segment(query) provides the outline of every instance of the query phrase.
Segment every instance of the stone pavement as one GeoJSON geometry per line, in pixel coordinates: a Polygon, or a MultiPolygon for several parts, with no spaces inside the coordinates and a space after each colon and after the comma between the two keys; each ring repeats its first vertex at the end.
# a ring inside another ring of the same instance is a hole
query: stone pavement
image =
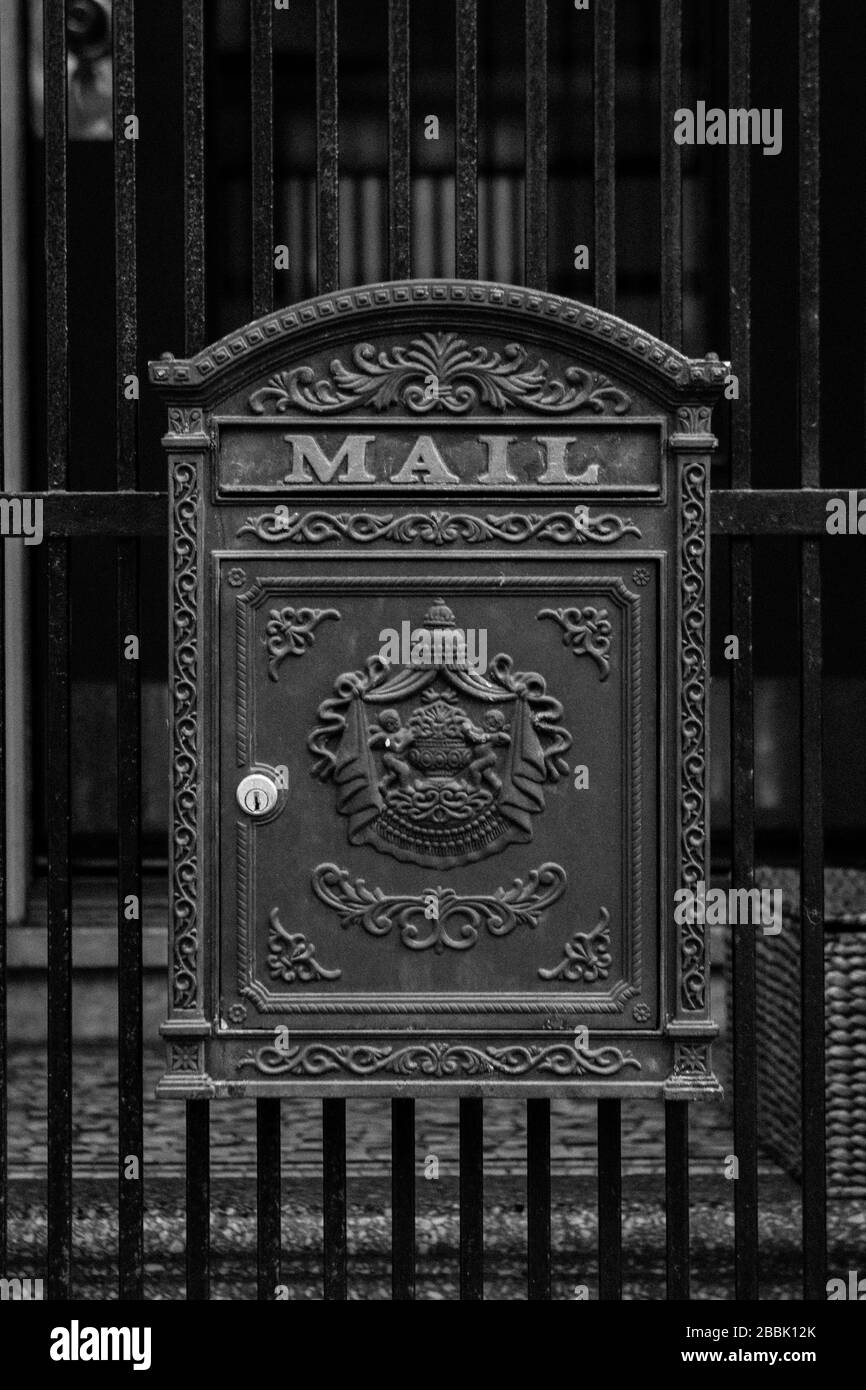
{"type": "MultiPolygon", "coordinates": [[[[117,1296],[117,1074],[115,1043],[83,1043],[74,1050],[74,1271],[76,1296],[99,1299],[117,1296]]],[[[714,1048],[715,1069],[727,1091],[724,1102],[690,1107],[692,1297],[697,1299],[733,1299],[733,1183],[724,1179],[724,1160],[732,1151],[729,1048],[725,1038],[724,991],[714,982],[714,1007],[724,1041],[714,1048]]],[[[211,1108],[212,1297],[219,1299],[256,1298],[256,1171],[254,1102],[216,1102],[211,1108]]],[[[585,1284],[597,1296],[596,1127],[594,1102],[552,1102],[552,1232],[554,1297],[573,1298],[575,1284],[585,1284]]],[[[154,1088],[163,1066],[162,1052],[151,1050],[144,1059],[146,1297],[177,1300],[184,1297],[184,1118],[182,1102],[155,1101],[154,1088]]],[[[390,1111],[388,1101],[366,1100],[347,1104],[348,1229],[351,1299],[390,1298],[390,1111]]],[[[9,1073],[10,1267],[38,1275],[44,1267],[47,1100],[46,1056],[41,1044],[17,1043],[11,1049],[9,1073]]],[[[457,1101],[416,1101],[418,1298],[457,1299],[459,1219],[457,1101]],[[439,1181],[423,1180],[423,1159],[432,1154],[439,1160],[439,1181]]],[[[664,1296],[664,1118],[661,1104],[623,1102],[623,1202],[624,1292],[627,1299],[656,1299],[664,1296]]],[[[525,1298],[525,1108],[520,1102],[485,1102],[485,1295],[496,1300],[525,1298]]],[[[292,1299],[321,1299],[321,1104],[299,1099],[282,1104],[282,1278],[292,1299]]],[[[759,1214],[762,1300],[800,1298],[801,1213],[798,1187],[768,1160],[762,1160],[759,1214]]],[[[866,1201],[828,1202],[829,1273],[866,1269],[866,1201]]]]}
{"type": "MultiPolygon", "coordinates": [[[[115,1047],[91,1045],[74,1050],[74,1285],[76,1297],[101,1299],[117,1297],[117,1100],[115,1047]]],[[[222,1101],[212,1106],[212,1296],[218,1300],[256,1298],[255,1120],[253,1102],[222,1101]]],[[[579,1283],[597,1297],[596,1138],[595,1103],[555,1101],[552,1106],[552,1243],[555,1299],[569,1299],[579,1283]]],[[[388,1101],[350,1101],[347,1114],[350,1299],[390,1298],[390,1117],[388,1101]]],[[[163,1062],[155,1050],[145,1060],[145,1209],[146,1298],[184,1298],[184,1105],[154,1100],[153,1089],[163,1062]]],[[[418,1298],[434,1300],[458,1298],[457,1102],[417,1101],[417,1205],[418,1298]],[[422,1160],[432,1153],[439,1159],[439,1181],[424,1181],[422,1160]]],[[[10,1067],[10,1268],[40,1273],[46,1254],[46,1069],[42,1047],[14,1047],[10,1067]]],[[[625,1101],[623,1105],[623,1237],[626,1299],[663,1297],[665,1251],[663,1106],[625,1101]]],[[[520,1102],[485,1102],[485,1294],[496,1301],[525,1299],[525,1108],[520,1102]]],[[[733,1298],[733,1184],[723,1176],[724,1157],[733,1150],[728,1101],[691,1107],[691,1213],[693,1298],[721,1300],[733,1298]]],[[[293,1300],[321,1299],[321,1105],[312,1100],[283,1102],[282,1280],[293,1300]]],[[[801,1218],[798,1189],[767,1161],[761,1168],[762,1299],[799,1298],[801,1218]]],[[[829,1203],[830,1272],[866,1267],[866,1202],[829,1203]]],[[[728,1074],[726,1051],[719,1047],[715,1065],[724,1083],[728,1074]]]]}
{"type": "MultiPolygon", "coordinates": [[[[76,1045],[73,1057],[74,1172],[79,1178],[117,1175],[117,1045],[107,1042],[76,1045]]],[[[47,1076],[44,1046],[21,1043],[10,1047],[9,1082],[10,1176],[35,1180],[44,1175],[47,1149],[47,1076]]],[[[154,1099],[154,1089],[164,1067],[161,1047],[144,1053],[144,1178],[184,1176],[184,1103],[154,1099]]],[[[723,1042],[714,1048],[714,1066],[726,1093],[724,1102],[692,1105],[690,1126],[692,1171],[729,1186],[723,1175],[724,1157],[732,1152],[728,1048],[723,1042]]],[[[211,1106],[211,1162],[214,1178],[255,1177],[255,1102],[222,1099],[211,1106]]],[[[551,1172],[561,1176],[594,1171],[596,1159],[596,1103],[555,1099],[552,1103],[551,1172]]],[[[357,1100],[347,1104],[347,1161],[350,1175],[387,1175],[390,1164],[390,1103],[386,1100],[357,1100]]],[[[283,1102],[282,1170],[285,1177],[318,1179],[321,1172],[321,1102],[303,1099],[283,1102]]],[[[484,1114],[485,1171],[490,1174],[522,1174],[525,1162],[525,1106],[521,1101],[485,1101],[484,1114]]],[[[650,1175],[664,1170],[664,1112],[661,1104],[623,1101],[623,1172],[650,1175]]],[[[457,1100],[416,1100],[416,1150],[419,1160],[435,1154],[441,1175],[457,1174],[457,1100]]],[[[724,1039],[724,991],[716,986],[713,1003],[724,1039]]]]}
{"type": "MultiPolygon", "coordinates": [[[[73,1066],[74,1171],[79,1177],[117,1175],[117,1062],[112,1045],[91,1045],[75,1048],[73,1066]]],[[[47,1148],[47,1075],[44,1049],[29,1045],[12,1048],[9,1067],[10,1175],[21,1179],[44,1176],[47,1148]]],[[[180,1177],[184,1171],[184,1103],[154,1099],[154,1089],[163,1067],[162,1052],[147,1052],[144,1070],[145,1124],[144,1169],[146,1177],[180,1177]]],[[[217,1178],[255,1174],[255,1102],[222,1099],[211,1107],[212,1171],[217,1178]]],[[[390,1106],[388,1100],[358,1100],[347,1105],[347,1156],[350,1172],[358,1176],[388,1173],[390,1161],[390,1106]]],[[[556,1174],[580,1173],[594,1167],[596,1148],[595,1102],[556,1100],[552,1102],[552,1171],[556,1174]]],[[[317,1178],[321,1159],[321,1102],[304,1099],[284,1102],[282,1137],[283,1171],[286,1176],[317,1178]]],[[[490,1173],[517,1174],[523,1171],[525,1156],[525,1107],[521,1101],[486,1101],[485,1106],[485,1164],[490,1173]]],[[[664,1118],[661,1104],[623,1102],[623,1156],[625,1173],[653,1173],[664,1163],[664,1118]]],[[[730,1112],[726,1102],[692,1106],[691,1145],[693,1171],[722,1178],[724,1156],[732,1152],[730,1112]]],[[[457,1100],[420,1100],[416,1102],[417,1151],[419,1159],[435,1154],[442,1174],[457,1173],[457,1100]]],[[[716,1062],[724,1083],[726,1066],[721,1048],[716,1062]]]]}

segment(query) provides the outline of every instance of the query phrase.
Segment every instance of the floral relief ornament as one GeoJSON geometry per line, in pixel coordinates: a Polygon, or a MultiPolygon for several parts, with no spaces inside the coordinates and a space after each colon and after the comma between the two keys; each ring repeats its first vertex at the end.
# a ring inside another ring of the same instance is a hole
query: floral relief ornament
{"type": "Polygon", "coordinates": [[[337,609],[315,609],[304,607],[285,606],[281,609],[271,609],[263,641],[269,654],[268,670],[271,680],[278,681],[278,667],[288,657],[302,656],[315,643],[315,631],[319,624],[327,619],[340,621],[340,615],[337,609]]]}
{"type": "Polygon", "coordinates": [[[506,936],[519,927],[537,928],[546,909],[561,898],[566,889],[566,872],[556,863],[546,863],[529,873],[525,880],[516,877],[509,888],[497,887],[490,895],[458,895],[452,887],[430,887],[415,895],[387,895],[379,887],[369,888],[363,878],[353,879],[348,871],[334,864],[319,864],[312,876],[312,888],[321,901],[337,913],[342,929],[360,928],[372,936],[384,937],[397,927],[402,945],[413,951],[433,950],[436,955],[448,950],[463,951],[474,948],[484,928],[493,938],[506,936]]]}
{"type": "Polygon", "coordinates": [[[559,1076],[612,1076],[625,1069],[641,1070],[641,1061],[611,1044],[592,1049],[587,1038],[578,1043],[488,1045],[484,1048],[463,1043],[359,1044],[332,1045],[318,1042],[285,1046],[278,1035],[275,1042],[250,1051],[235,1062],[238,1070],[253,1068],[266,1077],[284,1074],[317,1077],[341,1072],[356,1076],[383,1074],[418,1077],[488,1076],[495,1074],[520,1077],[536,1072],[559,1076]]]}
{"type": "Polygon", "coordinates": [[[578,504],[571,511],[491,513],[483,517],[470,513],[453,513],[437,509],[400,515],[359,512],[291,511],[285,506],[248,518],[236,533],[238,537],[249,534],[268,544],[322,543],[339,537],[358,543],[370,543],[386,539],[407,545],[417,541],[438,546],[455,543],[480,544],[492,541],[519,544],[531,539],[548,540],[557,544],[614,544],[626,535],[642,536],[633,521],[608,512],[591,515],[588,505],[578,504]]]}
{"type": "Polygon", "coordinates": [[[568,982],[605,980],[608,976],[612,961],[609,921],[611,915],[602,905],[597,926],[590,932],[575,932],[563,946],[564,959],[553,968],[538,968],[539,977],[548,981],[563,980],[568,982]]]}
{"type": "Polygon", "coordinates": [[[290,933],[283,926],[280,920],[278,907],[273,907],[269,916],[268,956],[267,960],[269,972],[272,978],[279,979],[288,984],[297,983],[307,983],[317,980],[335,980],[341,977],[341,969],[327,969],[316,959],[316,947],[301,933],[290,933]]]}
{"type": "Polygon", "coordinates": [[[380,411],[399,404],[419,415],[439,410],[462,415],[481,405],[503,412],[510,404],[555,414],[585,409],[622,415],[630,409],[630,397],[600,373],[575,366],[567,367],[561,377],[554,377],[544,358],[531,362],[527,349],[516,343],[507,344],[500,352],[482,346],[471,347],[456,334],[427,332],[406,345],[378,350],[372,343],[360,343],[351,354],[351,366],[334,357],[327,375],[317,379],[313,369],[305,365],[278,373],[249,397],[249,407],[256,414],[280,414],[298,408],[325,415],[363,404],[380,411]]]}
{"type": "Polygon", "coordinates": [[[574,607],[541,610],[537,615],[538,620],[548,618],[555,622],[563,632],[563,645],[570,646],[576,656],[588,655],[598,668],[600,681],[606,681],[609,675],[612,626],[606,609],[588,605],[582,609],[574,607]]]}

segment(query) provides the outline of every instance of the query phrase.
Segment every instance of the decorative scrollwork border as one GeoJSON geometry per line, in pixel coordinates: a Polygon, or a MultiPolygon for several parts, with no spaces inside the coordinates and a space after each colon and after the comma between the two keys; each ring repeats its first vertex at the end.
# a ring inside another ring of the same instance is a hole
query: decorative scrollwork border
{"type": "Polygon", "coordinates": [[[290,513],[287,507],[248,517],[235,536],[251,535],[268,544],[321,543],[335,539],[344,539],[363,544],[387,540],[403,544],[419,542],[439,546],[456,543],[479,544],[494,541],[518,544],[531,540],[546,540],[559,544],[613,544],[627,534],[641,538],[641,531],[632,521],[609,512],[590,517],[588,505],[576,505],[573,510],[542,513],[513,512],[481,516],[471,513],[452,513],[436,510],[399,515],[362,512],[338,513],[323,510],[290,513]]]}
{"type": "Polygon", "coordinates": [[[454,331],[428,332],[405,343],[378,350],[370,341],[355,345],[348,358],[333,357],[325,375],[318,376],[307,363],[277,373],[249,396],[248,407],[255,414],[282,414],[297,408],[318,415],[331,415],[364,404],[381,411],[397,403],[414,414],[427,415],[440,410],[453,415],[463,415],[484,406],[501,412],[516,404],[541,412],[561,414],[586,409],[620,415],[629,411],[632,398],[600,372],[572,365],[554,376],[547,361],[515,341],[508,343],[499,351],[477,343],[473,345],[454,331]]]}
{"type": "Polygon", "coordinates": [[[173,552],[172,556],[173,628],[173,703],[172,950],[173,965],[172,996],[174,1010],[191,1011],[198,1006],[198,942],[199,906],[198,805],[199,761],[197,687],[198,659],[198,560],[199,492],[197,461],[184,459],[173,463],[173,552]]]}
{"type": "MultiPolygon", "coordinates": [[[[680,470],[680,510],[681,604],[680,637],[681,663],[680,716],[681,744],[680,777],[680,885],[693,889],[705,876],[706,826],[706,730],[706,466],[703,461],[685,457],[680,470]]],[[[701,924],[684,922],[680,929],[680,997],[682,1008],[690,1012],[704,1010],[707,1001],[705,929],[701,924]]]]}
{"type": "Polygon", "coordinates": [[[251,1051],[236,1061],[236,1069],[241,1070],[251,1067],[264,1076],[295,1075],[315,1077],[341,1072],[356,1076],[383,1074],[424,1077],[459,1077],[497,1074],[514,1077],[540,1072],[561,1076],[583,1076],[609,1077],[629,1068],[641,1071],[641,1062],[611,1044],[593,1050],[587,1041],[583,1044],[516,1044],[473,1046],[463,1043],[421,1043],[402,1045],[365,1043],[338,1045],[315,1043],[283,1047],[278,1041],[251,1051]]]}
{"type": "Polygon", "coordinates": [[[535,930],[545,909],[558,901],[566,890],[567,875],[560,865],[549,861],[528,873],[525,880],[516,877],[508,888],[500,886],[488,894],[459,895],[453,888],[429,887],[416,894],[386,894],[379,888],[368,888],[364,879],[352,878],[349,871],[329,862],[318,865],[312,873],[312,887],[317,897],[337,914],[342,928],[347,929],[357,927],[375,937],[388,936],[396,927],[402,945],[413,951],[434,950],[438,955],[446,950],[465,951],[475,947],[484,930],[494,938],[505,936],[523,925],[535,930]]]}

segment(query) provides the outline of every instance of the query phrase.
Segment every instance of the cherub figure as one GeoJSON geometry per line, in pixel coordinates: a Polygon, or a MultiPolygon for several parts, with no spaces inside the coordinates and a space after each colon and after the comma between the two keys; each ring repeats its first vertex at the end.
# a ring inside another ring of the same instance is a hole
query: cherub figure
{"type": "Polygon", "coordinates": [[[414,731],[403,727],[398,712],[394,709],[386,709],[381,714],[378,726],[373,726],[369,740],[369,748],[384,746],[384,751],[382,758],[387,773],[380,783],[380,791],[396,783],[403,789],[408,786],[413,774],[411,766],[402,755],[415,739],[414,731]]]}
{"type": "Polygon", "coordinates": [[[467,719],[462,726],[464,735],[478,750],[467,768],[467,774],[473,785],[479,786],[484,779],[496,793],[501,790],[502,781],[495,769],[497,759],[496,746],[508,745],[512,741],[505,727],[505,717],[501,710],[492,709],[485,712],[481,721],[483,728],[479,729],[467,719]]]}

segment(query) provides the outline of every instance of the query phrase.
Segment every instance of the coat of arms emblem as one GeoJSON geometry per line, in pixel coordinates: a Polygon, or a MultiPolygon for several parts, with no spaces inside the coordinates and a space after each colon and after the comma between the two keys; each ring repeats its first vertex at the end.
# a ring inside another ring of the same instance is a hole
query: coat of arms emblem
{"type": "Polygon", "coordinates": [[[533,819],[545,806],[544,787],[569,772],[565,758],[572,736],[561,726],[562,706],[547,693],[545,680],[539,673],[514,671],[512,657],[499,652],[482,672],[465,658],[465,645],[444,639],[457,633],[456,618],[443,600],[437,598],[412,636],[430,639],[412,645],[424,655],[408,664],[396,664],[374,653],[361,670],[342,674],[318,712],[319,723],[307,741],[314,758],[313,773],[336,786],[338,812],[346,818],[349,843],[367,844],[400,860],[441,868],[453,867],[494,855],[510,843],[532,840],[533,819]]]}

